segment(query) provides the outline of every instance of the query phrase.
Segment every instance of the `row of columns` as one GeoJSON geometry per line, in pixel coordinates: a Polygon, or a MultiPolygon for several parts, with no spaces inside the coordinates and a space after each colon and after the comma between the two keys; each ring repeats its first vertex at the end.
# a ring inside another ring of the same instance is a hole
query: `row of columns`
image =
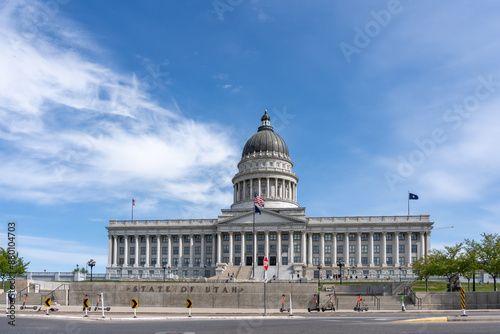
{"type": "Polygon", "coordinates": [[[294,182],[289,180],[278,178],[259,178],[255,179],[244,180],[234,184],[234,191],[233,202],[235,203],[239,201],[253,199],[255,191],[259,196],[263,196],[266,198],[282,199],[292,201],[296,201],[296,194],[297,184],[294,182]],[[264,194],[262,191],[262,184],[263,180],[266,186],[264,194]],[[275,186],[272,192],[271,190],[271,185],[275,186]]]}

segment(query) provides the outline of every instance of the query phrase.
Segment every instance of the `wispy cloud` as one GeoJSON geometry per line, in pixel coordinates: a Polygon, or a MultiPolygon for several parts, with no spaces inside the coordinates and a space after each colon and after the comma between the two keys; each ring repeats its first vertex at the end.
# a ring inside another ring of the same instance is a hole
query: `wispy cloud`
{"type": "MultiPolygon", "coordinates": [[[[9,177],[0,179],[0,189],[12,199],[43,203],[100,200],[115,196],[116,188],[123,194],[145,191],[152,198],[167,198],[188,201],[201,193],[206,203],[213,203],[211,193],[222,193],[226,200],[230,199],[230,183],[224,176],[236,164],[237,148],[230,143],[230,135],[217,125],[201,123],[185,118],[174,102],[170,109],[151,101],[145,89],[151,88],[134,75],[124,75],[89,59],[93,51],[77,41],[88,40],[80,31],[67,24],[62,32],[49,37],[40,33],[32,39],[20,28],[31,24],[34,15],[20,15],[19,6],[33,14],[41,9],[35,4],[10,2],[1,10],[0,37],[0,73],[0,139],[2,143],[0,173],[9,177]]],[[[169,84],[168,78],[159,77],[163,72],[148,62],[152,75],[164,85],[169,84]]],[[[51,31],[60,24],[57,15],[44,23],[43,29],[51,31]]]]}

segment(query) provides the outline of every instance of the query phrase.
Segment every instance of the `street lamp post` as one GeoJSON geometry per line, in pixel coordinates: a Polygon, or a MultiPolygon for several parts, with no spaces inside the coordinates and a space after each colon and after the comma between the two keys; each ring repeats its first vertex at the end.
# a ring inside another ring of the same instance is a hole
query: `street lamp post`
{"type": "Polygon", "coordinates": [[[402,268],[400,265],[399,269],[400,283],[402,280],[402,275],[401,270],[402,272],[402,268]]]}
{"type": "Polygon", "coordinates": [[[340,270],[340,285],[342,285],[342,267],[345,267],[345,263],[342,259],[341,261],[338,261],[337,265],[339,266],[340,270]]]}
{"type": "Polygon", "coordinates": [[[323,267],[319,264],[317,267],[318,271],[318,296],[317,305],[319,309],[320,297],[320,282],[321,276],[320,272],[322,268],[323,267]]]}
{"type": "Polygon", "coordinates": [[[96,262],[92,259],[90,260],[89,260],[87,264],[88,264],[89,267],[90,265],[91,271],[91,281],[92,283],[93,268],[96,264],[96,262]]]}
{"type": "Polygon", "coordinates": [[[167,266],[168,265],[164,264],[163,265],[162,267],[164,271],[164,275],[163,282],[165,282],[165,278],[167,266]]]}

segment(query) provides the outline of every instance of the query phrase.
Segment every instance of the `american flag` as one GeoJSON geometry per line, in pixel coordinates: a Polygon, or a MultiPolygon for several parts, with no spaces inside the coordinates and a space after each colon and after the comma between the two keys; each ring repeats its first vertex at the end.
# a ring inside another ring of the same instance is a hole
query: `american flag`
{"type": "Polygon", "coordinates": [[[136,206],[135,201],[135,199],[132,199],[132,206],[136,206]]]}
{"type": "Polygon", "coordinates": [[[255,193],[254,200],[255,205],[257,205],[259,207],[264,207],[264,202],[266,201],[255,193]]]}

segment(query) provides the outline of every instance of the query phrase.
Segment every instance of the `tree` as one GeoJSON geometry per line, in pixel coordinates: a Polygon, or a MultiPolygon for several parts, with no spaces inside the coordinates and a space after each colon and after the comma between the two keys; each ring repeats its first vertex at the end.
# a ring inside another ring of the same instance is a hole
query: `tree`
{"type": "Polygon", "coordinates": [[[421,280],[425,278],[426,286],[426,292],[428,292],[428,277],[435,275],[438,271],[437,262],[435,256],[432,254],[430,254],[425,256],[421,257],[412,263],[413,270],[417,273],[417,279],[421,280]]]}
{"type": "Polygon", "coordinates": [[[452,289],[452,279],[456,276],[462,272],[461,267],[462,263],[459,261],[458,256],[462,249],[463,243],[459,243],[453,246],[445,246],[445,250],[434,250],[434,259],[436,267],[435,270],[435,275],[442,276],[447,276],[449,283],[449,291],[453,290],[452,289]]]}
{"type": "Polygon", "coordinates": [[[462,262],[461,266],[462,268],[462,275],[468,279],[468,291],[470,291],[470,279],[472,276],[473,282],[473,291],[475,291],[475,278],[476,274],[481,270],[481,265],[478,252],[480,245],[479,243],[473,240],[465,239],[465,244],[464,253],[461,258],[462,262]]]}
{"type": "Polygon", "coordinates": [[[12,259],[9,259],[9,255],[8,251],[1,247],[0,248],[0,278],[2,278],[2,289],[6,290],[5,289],[5,279],[9,277],[20,276],[24,275],[30,262],[24,262],[23,258],[17,253],[11,255],[12,259]]]}
{"type": "Polygon", "coordinates": [[[488,234],[484,233],[480,235],[483,237],[479,245],[478,251],[478,255],[481,261],[481,268],[492,276],[494,281],[494,291],[497,291],[497,278],[500,273],[500,236],[497,234],[488,234]]]}

